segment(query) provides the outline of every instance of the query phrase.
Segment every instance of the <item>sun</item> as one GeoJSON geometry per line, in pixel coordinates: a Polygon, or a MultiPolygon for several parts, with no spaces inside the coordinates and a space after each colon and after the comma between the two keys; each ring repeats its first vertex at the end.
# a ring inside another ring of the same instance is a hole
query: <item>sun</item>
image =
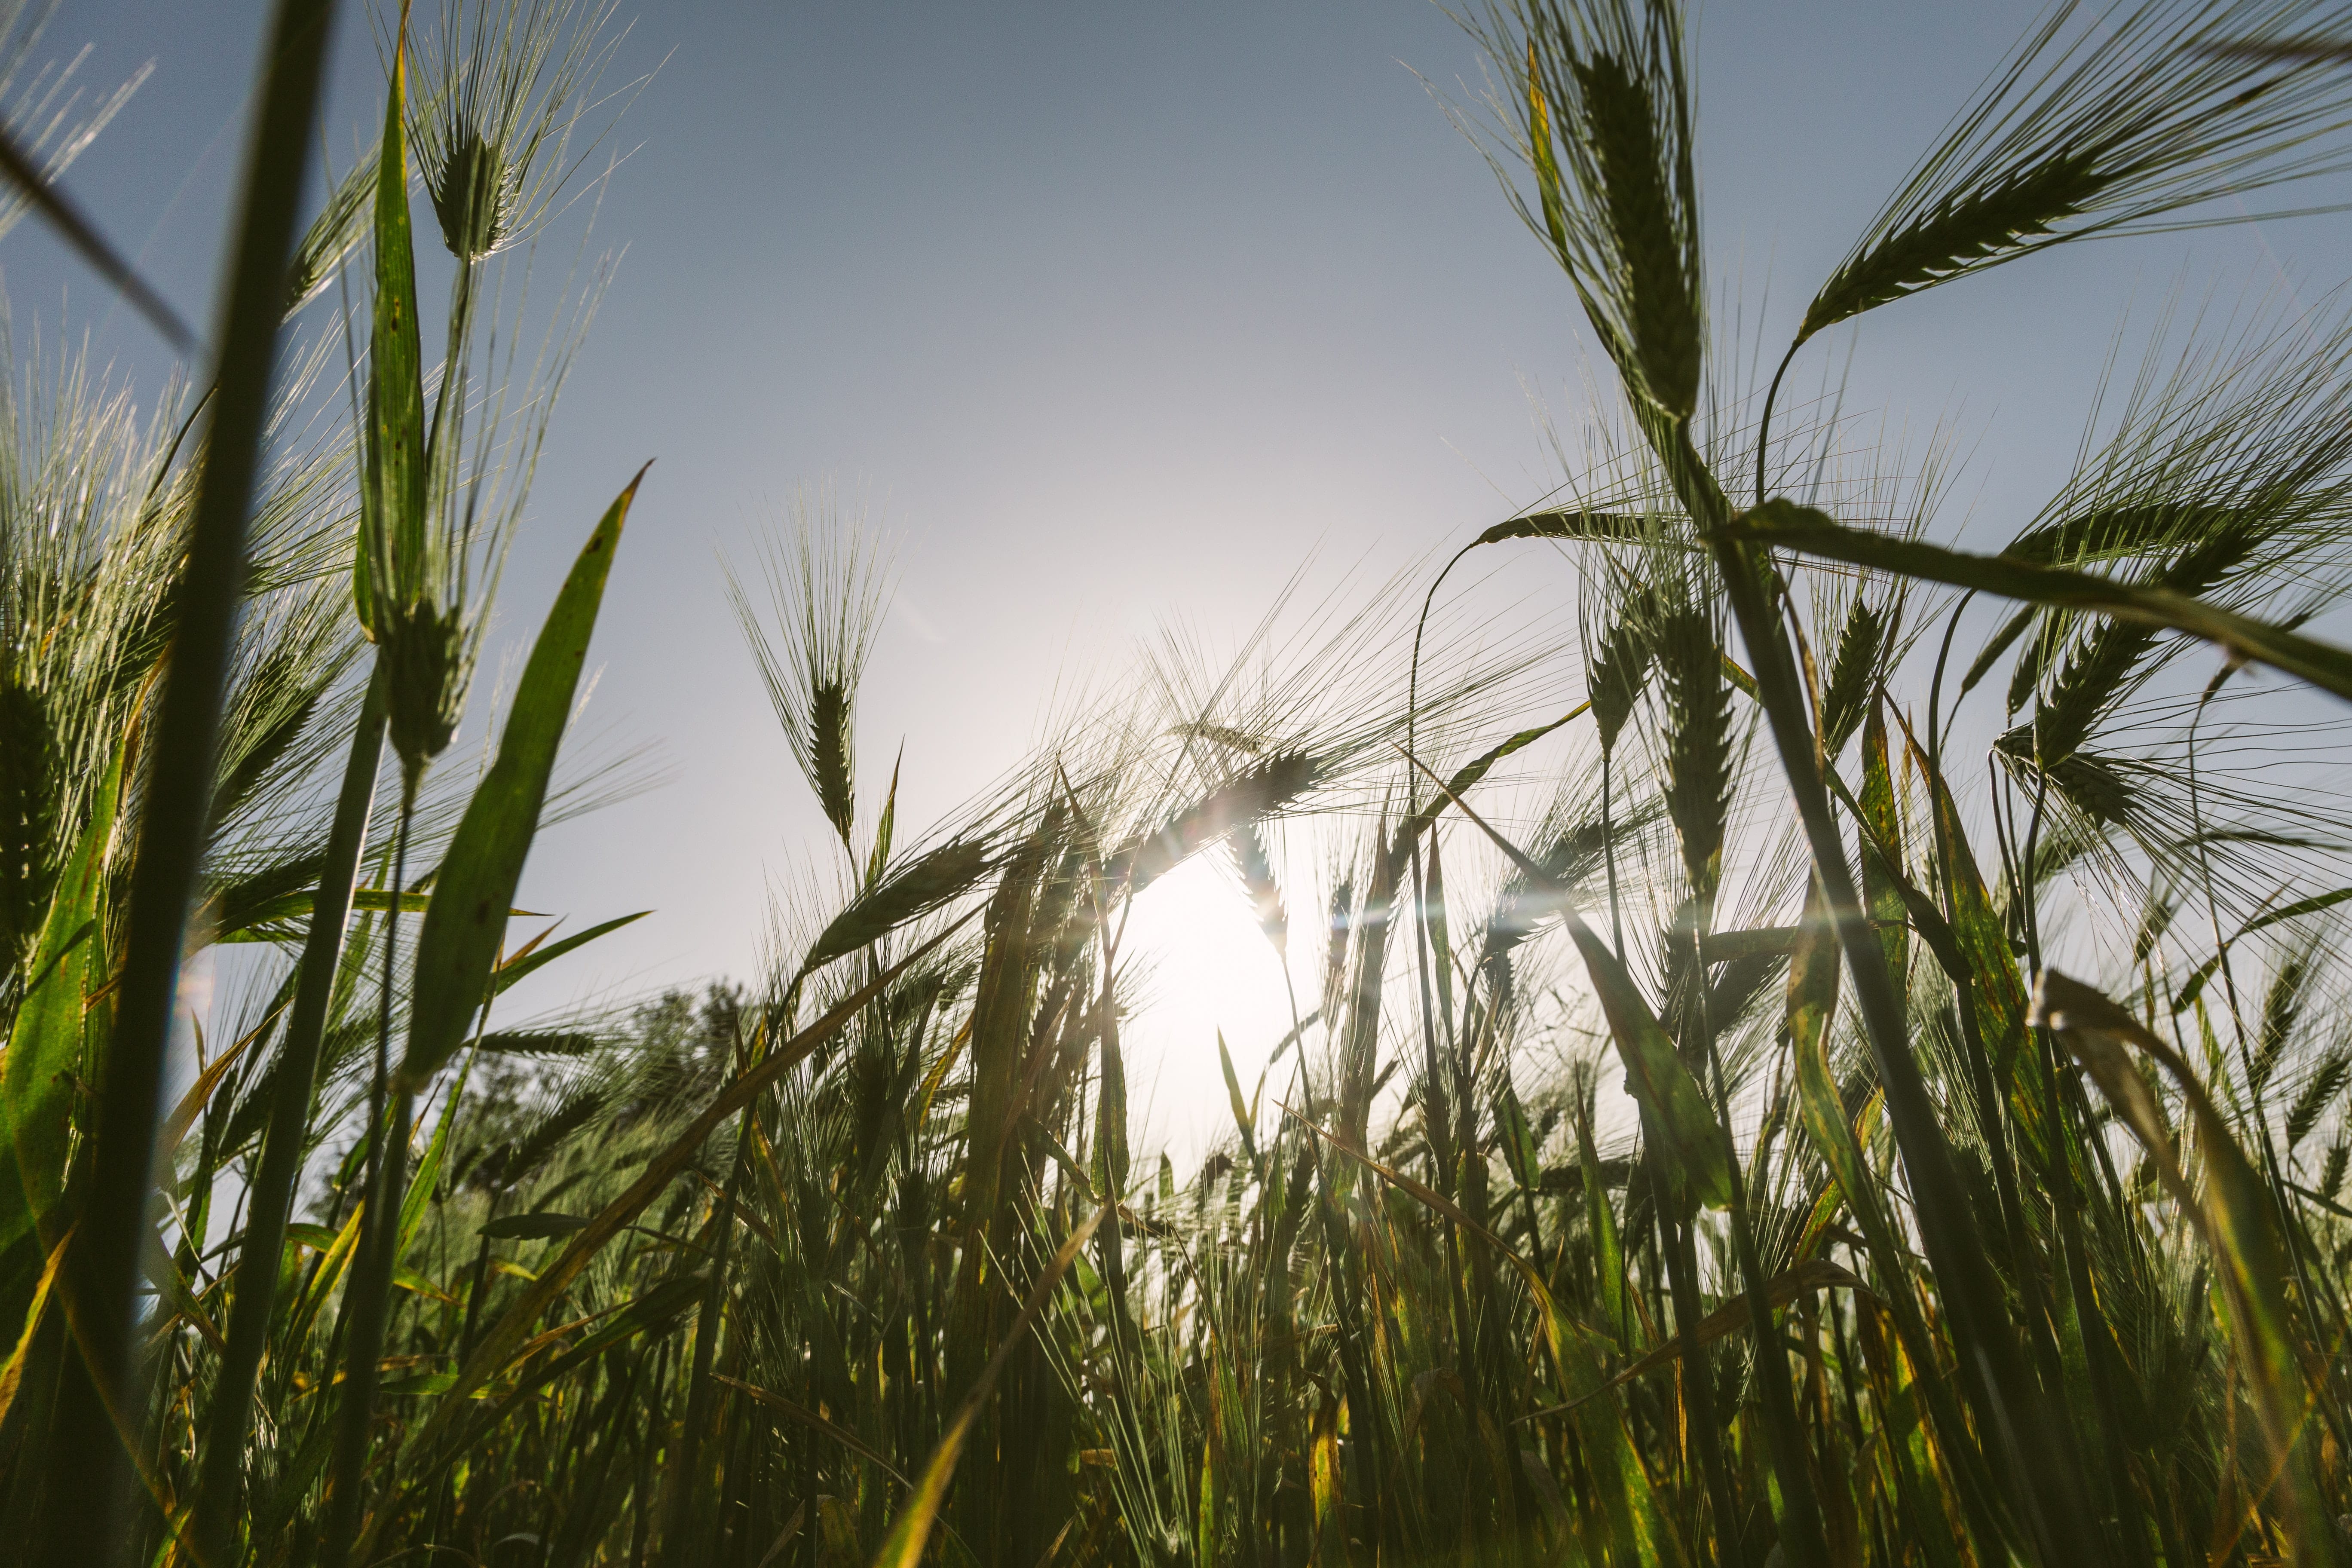
{"type": "MultiPolygon", "coordinates": [[[[1138,1149],[1164,1148],[1180,1170],[1187,1168],[1201,1152],[1234,1132],[1234,1113],[1218,1057],[1217,1040],[1222,1030],[1244,1099],[1257,1098],[1259,1122],[1276,1115],[1288,1089],[1291,1052],[1256,1094],[1269,1056],[1293,1026],[1281,961],[1260,927],[1227,856],[1213,853],[1193,857],[1138,896],[1120,946],[1119,960],[1139,981],[1122,1033],[1138,1149]]],[[[1292,963],[1298,964],[1300,942],[1314,947],[1318,932],[1311,922],[1293,939],[1292,963]]],[[[1300,1007],[1312,1008],[1311,985],[1302,982],[1300,1007]]]]}

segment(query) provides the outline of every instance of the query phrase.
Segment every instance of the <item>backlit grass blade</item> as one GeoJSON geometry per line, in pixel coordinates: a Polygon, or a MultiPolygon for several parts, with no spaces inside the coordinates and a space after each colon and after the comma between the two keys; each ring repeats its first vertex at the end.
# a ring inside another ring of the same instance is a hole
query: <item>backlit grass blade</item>
{"type": "Polygon", "coordinates": [[[1250,1104],[1241,1088],[1221,1028],[1216,1036],[1220,1065],[1228,1095],[1230,1107],[1245,1157],[1254,1170],[1262,1170],[1250,1104]]]}
{"type": "MultiPolygon", "coordinates": [[[[289,893],[241,907],[217,929],[215,941],[280,940],[286,933],[286,923],[312,915],[315,906],[315,891],[289,893]]],[[[354,888],[348,896],[346,914],[352,911],[383,912],[396,909],[404,914],[422,914],[430,905],[430,892],[415,889],[414,883],[409,890],[395,895],[385,888],[354,888]]],[[[511,908],[509,916],[535,916],[544,912],[511,908]]]]}
{"type": "MultiPolygon", "coordinates": [[[[428,1201],[436,1195],[448,1152],[450,1136],[460,1109],[475,1057],[470,1053],[445,1092],[432,1135],[403,1196],[394,1249],[394,1259],[404,1256],[424,1220],[428,1201]]],[[[401,1141],[404,1145],[409,1141],[408,1131],[403,1128],[401,1141]]]]}
{"type": "Polygon", "coordinates": [[[168,1310],[167,1318],[175,1317],[189,1323],[215,1352],[224,1347],[224,1339],[157,1236],[151,1228],[142,1239],[142,1275],[157,1292],[160,1306],[168,1310]]]}
{"type": "Polygon", "coordinates": [[[888,866],[894,841],[898,792],[904,748],[894,763],[882,810],[877,822],[864,872],[863,888],[869,889],[878,884],[888,866]]]}
{"type": "MultiPolygon", "coordinates": [[[[341,1281],[358,1245],[364,1215],[364,1203],[354,1205],[341,1228],[322,1238],[299,1237],[299,1230],[310,1228],[289,1226],[289,1236],[320,1250],[313,1276],[305,1292],[295,1301],[279,1335],[286,1343],[299,1344],[307,1338],[320,1311],[341,1281]]],[[[321,1422],[321,1427],[331,1428],[331,1423],[321,1422]]]]}
{"type": "Polygon", "coordinates": [[[194,332],[151,284],[114,249],[76,204],[45,174],[10,130],[0,129],[0,172],[83,259],[115,289],[183,356],[194,356],[198,346],[194,332]]]}
{"type": "Polygon", "coordinates": [[[97,793],[90,820],[57,880],[50,905],[28,961],[28,979],[0,1064],[0,1322],[17,1322],[63,1227],[58,1215],[73,1140],[75,1085],[98,1076],[87,1055],[93,1037],[85,1021],[90,997],[109,980],[104,930],[105,863],[113,837],[121,788],[121,751],[97,793]]]}
{"type": "Polygon", "coordinates": [[[1591,700],[1577,705],[1557,720],[1517,731],[1457,770],[1447,783],[1446,790],[1410,818],[1401,831],[1401,838],[1415,837],[1435,822],[1453,797],[1475,786],[1496,764],[1593,709],[1591,700]]]}
{"type": "Polygon", "coordinates": [[[1314,1416],[1307,1466],[1314,1542],[1312,1556],[1316,1568],[1346,1568],[1349,1562],[1345,1494],[1338,1428],[1338,1405],[1328,1401],[1314,1416]]]}
{"type": "Polygon", "coordinates": [[[516,887],[535,836],[559,745],[564,733],[615,550],[644,469],[609,506],[560,590],[520,680],[495,760],[473,795],[453,838],[419,934],[408,1042],[398,1077],[411,1089],[422,1088],[457,1049],[471,1019],[484,1003],[516,887]]]}
{"type": "Polygon", "coordinates": [[[1589,1229],[1593,1238],[1597,1282],[1608,1330],[1621,1349],[1633,1343],[1633,1332],[1628,1279],[1615,1214],[1604,1185],[1588,1118],[1580,1117],[1576,1124],[1578,1151],[1589,1229]]]}
{"type": "Polygon", "coordinates": [[[247,1052],[274,1031],[278,1015],[275,1008],[262,1023],[219,1053],[201,1069],[165,1118],[158,1133],[158,1159],[169,1161],[179,1148],[194,1122],[207,1110],[224,1079],[233,1070],[247,1052]]]}
{"type": "Polygon", "coordinates": [[[1122,1052],[1118,1041],[1115,1018],[1108,1019],[1100,1049],[1095,1162],[1098,1183],[1107,1201],[1119,1201],[1127,1189],[1130,1159],[1128,1137],[1128,1106],[1122,1052]]]}
{"type": "Polygon", "coordinates": [[[646,917],[654,911],[644,910],[609,920],[546,946],[510,958],[496,966],[489,978],[490,995],[499,995],[539,968],[610,933],[646,917]]]}
{"type": "Polygon", "coordinates": [[[24,1317],[22,1328],[5,1363],[0,1365],[0,1421],[5,1419],[19,1391],[43,1323],[45,1312],[73,1233],[68,1229],[49,1251],[24,1317]]]}

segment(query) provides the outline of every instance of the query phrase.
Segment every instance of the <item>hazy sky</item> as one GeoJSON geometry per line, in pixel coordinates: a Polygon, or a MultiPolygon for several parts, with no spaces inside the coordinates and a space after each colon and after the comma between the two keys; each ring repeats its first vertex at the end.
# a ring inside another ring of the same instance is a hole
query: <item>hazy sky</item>
{"type": "MultiPolygon", "coordinates": [[[[644,907],[660,913],[540,986],[534,1005],[751,969],[772,884],[797,858],[824,853],[824,828],[787,757],[720,592],[719,554],[740,560],[804,482],[866,503],[899,542],[901,592],[862,695],[864,778],[877,785],[904,737],[902,821],[925,822],[1019,759],[1062,679],[1117,666],[1138,638],[1179,616],[1213,642],[1244,630],[1310,554],[1324,583],[1360,558],[1376,576],[1459,542],[1559,481],[1529,393],[1571,430],[1584,405],[1574,296],[1424,85],[1471,97],[1477,56],[1453,21],[1425,3],[670,4],[638,8],[607,82],[654,73],[606,145],[628,154],[604,196],[593,246],[626,249],[560,410],[499,606],[503,629],[531,628],[596,512],[643,460],[658,458],[632,518],[596,642],[593,728],[657,744],[674,777],[658,791],[547,835],[530,864],[524,901],[586,921],[644,907]]],[[[2011,0],[1716,0],[1696,27],[1706,229],[1721,287],[1742,286],[1746,331],[1783,342],[1811,289],[2039,7],[2011,0]]],[[[1874,315],[1854,354],[1851,401],[1920,435],[1944,421],[1965,464],[1958,490],[1990,528],[2013,526],[2062,476],[2121,312],[2171,293],[2335,287],[2348,226],[2331,217],[2178,240],[2081,246],[1874,315]]],[[[265,6],[251,0],[64,0],[43,57],[94,47],[80,79],[108,88],[152,59],[153,77],[68,177],[68,187],[190,317],[205,321],[265,6]]],[[[1160,987],[1187,999],[1181,1036],[1160,1039],[1160,1124],[1183,1143],[1223,1116],[1210,1026],[1223,1020],[1246,1067],[1273,977],[1261,958],[1224,1018],[1221,989],[1256,940],[1239,902],[1204,876],[1188,897],[1228,929],[1162,966],[1160,987]]],[[[149,391],[169,359],[30,223],[0,245],[20,345],[67,330],[149,391]]],[[[348,11],[327,141],[342,164],[382,100],[373,46],[348,11]]],[[[560,277],[578,242],[580,208],[549,239],[541,278],[560,277]]],[[[1563,563],[1528,556],[1525,585],[1574,592],[1563,563]]],[[[1808,353],[1811,376],[1846,354],[1851,331],[1808,353]]]]}

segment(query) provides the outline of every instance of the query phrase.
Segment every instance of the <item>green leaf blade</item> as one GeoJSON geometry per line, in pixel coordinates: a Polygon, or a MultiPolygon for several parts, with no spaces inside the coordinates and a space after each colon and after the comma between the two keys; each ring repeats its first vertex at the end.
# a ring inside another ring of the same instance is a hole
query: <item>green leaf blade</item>
{"type": "Polygon", "coordinates": [[[483,1005],[516,887],[535,835],[560,742],[566,728],[613,559],[632,501],[645,474],[642,469],[605,512],[560,590],[521,677],[496,760],[467,804],[422,923],[415,970],[415,996],[400,1077],[412,1086],[424,1084],[454,1054],[477,1010],[483,1005]]]}
{"type": "Polygon", "coordinates": [[[76,1078],[89,1079],[88,998],[108,977],[103,934],[104,866],[121,792],[122,752],[119,748],[97,795],[92,816],[58,880],[26,972],[29,977],[0,1066],[0,1162],[7,1168],[0,1184],[0,1267],[6,1268],[5,1302],[28,1290],[56,1237],[48,1234],[63,1194],[71,1141],[76,1078]]]}
{"type": "Polygon", "coordinates": [[[2044,567],[2002,556],[1982,556],[1840,525],[1824,513],[1776,498],[1732,522],[1726,531],[1737,539],[1893,574],[2044,605],[2083,609],[2184,633],[2216,644],[2238,658],[2264,664],[2352,701],[2352,652],[2211,605],[2171,590],[2121,584],[2084,573],[2044,567]]]}

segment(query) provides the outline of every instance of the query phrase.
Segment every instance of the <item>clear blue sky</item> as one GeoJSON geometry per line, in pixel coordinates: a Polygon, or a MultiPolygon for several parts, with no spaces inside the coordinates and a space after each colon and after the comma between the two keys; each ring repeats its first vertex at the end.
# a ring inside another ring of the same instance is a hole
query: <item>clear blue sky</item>
{"type": "MultiPolygon", "coordinates": [[[[906,738],[905,820],[945,810],[1021,755],[1052,695],[1055,674],[1102,668],[1169,615],[1223,634],[1244,628],[1306,557],[1391,568],[1462,540],[1559,479],[1530,416],[1530,385],[1570,425],[1582,402],[1574,297],[1414,73],[1461,95],[1477,59],[1454,22],[1423,1],[818,5],[673,2],[638,9],[613,79],[659,68],[615,133],[629,156],[604,199],[596,242],[627,248],[558,417],[499,612],[503,628],[533,627],[580,536],[639,462],[658,458],[633,519],[596,645],[595,714],[627,738],[660,742],[676,778],[661,791],[549,835],[530,866],[525,900],[587,921],[646,906],[660,910],[537,1000],[750,971],[772,879],[823,841],[721,598],[716,553],[736,555],[807,480],[866,499],[899,540],[905,608],[886,628],[863,700],[865,776],[878,780],[906,738]]],[[[1720,282],[1743,282],[1749,321],[1780,342],[1815,283],[2038,8],[2014,0],[1718,0],[1697,10],[1697,78],[1707,232],[1720,282]]],[[[1922,430],[1945,419],[1971,459],[1960,487],[1988,527],[2011,525],[2064,473],[2102,359],[2126,303],[2286,279],[2306,296],[2340,280],[2347,225],[2333,217],[2180,240],[2081,246],[1874,315],[1854,361],[1853,401],[1922,430]]],[[[265,7],[255,0],[65,0],[44,52],[95,46],[84,79],[110,86],[152,58],[155,74],[68,184],[189,316],[205,321],[265,7]]],[[[166,361],[97,283],[26,223],[0,249],[20,339],[65,325],[150,388],[166,361]]],[[[342,162],[380,100],[373,47],[349,13],[329,140],[342,162]]],[[[1163,1070],[1162,1100],[1218,1105],[1213,1053],[1198,1040],[1163,1070]]]]}

